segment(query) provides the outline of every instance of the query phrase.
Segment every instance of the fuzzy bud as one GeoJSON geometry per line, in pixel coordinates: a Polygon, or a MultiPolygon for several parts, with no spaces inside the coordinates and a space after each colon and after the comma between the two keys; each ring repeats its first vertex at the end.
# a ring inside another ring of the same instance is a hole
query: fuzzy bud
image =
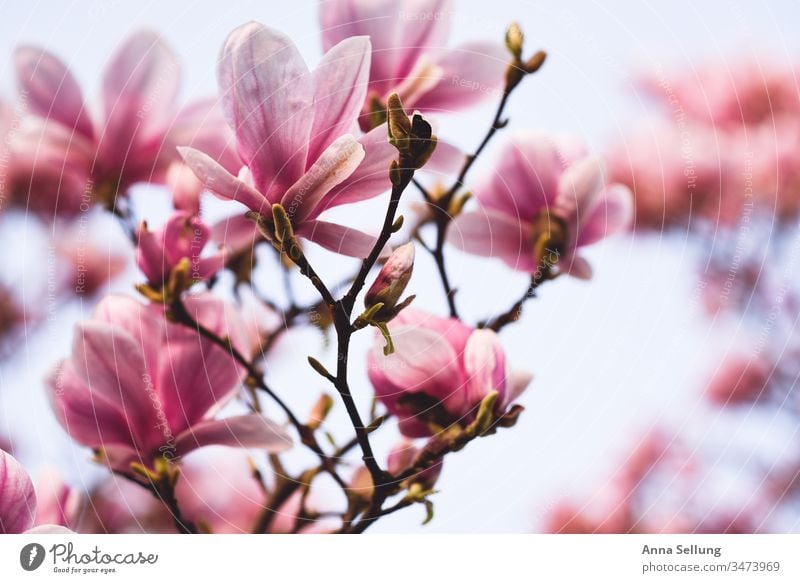
{"type": "Polygon", "coordinates": [[[412,275],[415,255],[415,249],[414,244],[409,242],[394,250],[365,296],[365,306],[368,310],[380,303],[384,305],[372,317],[378,320],[387,321],[396,315],[400,297],[404,292],[412,275]]]}

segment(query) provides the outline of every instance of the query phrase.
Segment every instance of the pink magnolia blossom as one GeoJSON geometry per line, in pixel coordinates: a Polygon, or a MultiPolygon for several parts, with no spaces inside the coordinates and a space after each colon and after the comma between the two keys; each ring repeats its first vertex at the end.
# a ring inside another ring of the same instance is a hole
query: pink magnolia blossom
{"type": "Polygon", "coordinates": [[[27,46],[16,49],[16,70],[21,93],[31,114],[11,146],[17,171],[28,177],[21,186],[27,198],[26,207],[47,215],[73,215],[87,208],[96,199],[110,205],[132,185],[140,182],[163,183],[170,162],[179,159],[175,146],[192,144],[203,148],[225,164],[236,166],[235,155],[226,148],[230,133],[211,99],[179,109],[177,100],[180,78],[180,68],[175,56],[155,33],[144,31],[130,36],[110,59],[103,73],[101,93],[97,109],[87,108],[79,85],[66,65],[46,50],[27,46]]]}
{"type": "MultiPolygon", "coordinates": [[[[406,108],[427,112],[436,111],[447,112],[459,110],[499,96],[505,80],[505,71],[511,57],[501,44],[488,42],[470,42],[453,49],[446,48],[452,14],[452,2],[448,0],[328,0],[320,4],[323,46],[327,50],[348,37],[364,35],[372,40],[372,61],[369,76],[369,87],[363,111],[368,115],[378,103],[384,104],[391,93],[398,93],[406,108]]],[[[369,118],[365,115],[361,123],[368,126],[369,118]]]]}
{"type": "MultiPolygon", "coordinates": [[[[282,33],[254,22],[238,28],[230,34],[222,50],[218,76],[225,114],[235,133],[238,152],[246,167],[235,177],[206,153],[194,148],[180,148],[183,158],[211,192],[222,198],[239,201],[250,209],[271,219],[271,205],[279,203],[284,206],[297,235],[335,252],[350,256],[365,257],[372,248],[375,238],[361,231],[319,219],[322,213],[336,206],[362,201],[387,191],[390,186],[388,171],[390,160],[397,158],[397,151],[389,144],[385,125],[359,137],[356,121],[366,94],[370,57],[370,41],[364,37],[348,38],[330,49],[313,71],[309,71],[293,42],[282,33]]],[[[220,227],[236,241],[253,241],[255,228],[241,217],[235,217],[220,227]]],[[[457,149],[441,144],[431,161],[432,166],[444,169],[452,167],[457,149]]]]}
{"type": "Polygon", "coordinates": [[[723,129],[766,122],[773,125],[775,118],[785,115],[800,116],[800,103],[797,80],[798,64],[777,56],[736,55],[726,57],[725,61],[713,61],[690,67],[682,67],[678,70],[649,72],[641,76],[640,86],[657,99],[672,114],[686,115],[693,120],[723,129]]]}
{"type": "Polygon", "coordinates": [[[146,222],[142,222],[137,233],[137,264],[151,284],[159,285],[169,278],[171,272],[184,259],[189,260],[189,275],[193,281],[201,281],[209,278],[224,267],[226,253],[222,251],[206,256],[201,255],[211,235],[211,230],[200,218],[185,211],[175,211],[161,230],[153,232],[148,230],[146,222]]]}
{"type": "Polygon", "coordinates": [[[733,355],[723,361],[716,372],[709,381],[706,387],[705,395],[712,403],[722,406],[730,406],[744,404],[752,404],[768,392],[769,383],[774,367],[762,357],[749,357],[742,355],[733,355]]]}
{"type": "Polygon", "coordinates": [[[310,72],[292,41],[281,33],[257,23],[250,23],[237,29],[230,34],[222,50],[218,75],[226,118],[235,132],[238,152],[247,168],[237,179],[207,154],[191,148],[180,149],[184,159],[210,190],[220,197],[239,201],[254,211],[270,216],[272,203],[283,204],[299,235],[335,251],[349,255],[367,255],[374,239],[361,232],[317,219],[321,213],[331,207],[372,197],[386,190],[391,149],[385,147],[386,132],[384,127],[358,138],[352,133],[366,89],[370,44],[366,38],[347,39],[329,51],[314,71],[310,72]]]}
{"type": "Polygon", "coordinates": [[[446,428],[454,424],[465,426],[474,419],[481,401],[492,391],[498,391],[496,413],[502,413],[521,394],[533,377],[528,373],[510,370],[507,366],[504,353],[496,334],[488,329],[475,330],[452,318],[441,318],[408,308],[402,311],[388,326],[396,349],[392,355],[383,356],[383,341],[378,341],[369,355],[369,376],[377,397],[399,421],[400,430],[406,437],[421,437],[435,434],[435,427],[446,428]]]}
{"type": "MultiPolygon", "coordinates": [[[[259,415],[244,415],[221,419],[212,419],[216,412],[234,396],[242,378],[243,370],[226,351],[184,326],[168,321],[161,306],[142,304],[126,296],[109,295],[99,303],[91,319],[77,325],[71,358],[61,363],[47,381],[56,417],[73,439],[98,451],[113,469],[126,472],[134,461],[150,466],[156,457],[175,459],[199,447],[216,444],[243,447],[262,447],[272,452],[289,448],[290,439],[278,425],[259,415]]],[[[187,299],[186,306],[193,318],[222,337],[229,336],[236,347],[244,344],[237,316],[222,301],[203,294],[187,299]]]]}
{"type": "Polygon", "coordinates": [[[79,296],[93,296],[124,272],[130,261],[129,247],[116,246],[107,239],[103,240],[99,236],[87,237],[87,230],[99,229],[101,224],[89,222],[70,224],[63,233],[59,231],[54,237],[57,254],[62,261],[63,284],[67,292],[79,296]]]}
{"type": "Polygon", "coordinates": [[[504,146],[494,171],[475,187],[475,193],[481,209],[459,215],[448,229],[448,241],[466,252],[499,258],[514,269],[532,274],[553,267],[581,278],[590,278],[591,269],[587,261],[577,254],[580,249],[628,227],[632,213],[631,193],[628,188],[619,184],[604,184],[603,169],[599,160],[586,156],[574,144],[566,142],[557,143],[541,134],[517,135],[504,146]]]}

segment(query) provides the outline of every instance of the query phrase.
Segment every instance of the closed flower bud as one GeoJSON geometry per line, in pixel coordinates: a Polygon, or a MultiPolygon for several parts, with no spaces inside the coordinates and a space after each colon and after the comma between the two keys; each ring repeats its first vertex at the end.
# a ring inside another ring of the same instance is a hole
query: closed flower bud
{"type": "Polygon", "coordinates": [[[394,250],[365,296],[365,305],[367,310],[380,303],[384,304],[373,317],[379,321],[387,321],[396,315],[399,301],[412,275],[415,255],[415,246],[409,242],[394,250]]]}

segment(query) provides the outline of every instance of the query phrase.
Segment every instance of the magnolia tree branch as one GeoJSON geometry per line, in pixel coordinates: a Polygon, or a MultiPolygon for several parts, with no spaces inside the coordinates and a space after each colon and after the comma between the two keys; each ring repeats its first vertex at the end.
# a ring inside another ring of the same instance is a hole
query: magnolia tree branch
{"type": "Polygon", "coordinates": [[[188,312],[182,301],[179,297],[170,306],[170,314],[177,322],[195,330],[200,335],[227,351],[247,372],[249,380],[255,384],[256,388],[266,393],[279,407],[287,417],[289,422],[299,434],[301,441],[319,457],[323,467],[337,483],[341,488],[346,489],[347,485],[337,472],[335,466],[335,460],[328,456],[321,448],[312,429],[307,425],[300,421],[291,409],[266,383],[263,378],[263,374],[227,339],[222,338],[195,320],[188,312]]]}
{"type": "Polygon", "coordinates": [[[508,46],[514,58],[508,66],[503,92],[490,127],[474,152],[467,155],[456,179],[450,188],[442,196],[434,197],[428,191],[417,184],[426,200],[434,211],[433,221],[436,227],[436,238],[433,246],[425,246],[434,259],[446,299],[451,317],[459,318],[455,298],[456,290],[452,287],[446,267],[444,248],[448,226],[463,204],[465,200],[454,206],[455,197],[463,188],[468,174],[476,161],[486,148],[496,133],[507,126],[509,121],[504,115],[510,96],[522,79],[538,70],[544,62],[546,56],[544,52],[538,52],[526,62],[521,61],[521,40],[516,46],[509,40],[511,31],[515,29],[515,25],[509,29],[508,46]]]}

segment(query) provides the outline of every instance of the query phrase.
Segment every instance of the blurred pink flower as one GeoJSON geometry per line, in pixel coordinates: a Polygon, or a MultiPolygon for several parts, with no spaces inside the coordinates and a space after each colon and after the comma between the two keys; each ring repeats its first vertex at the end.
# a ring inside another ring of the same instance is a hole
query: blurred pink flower
{"type": "Polygon", "coordinates": [[[591,268],[586,260],[576,254],[579,249],[629,227],[632,213],[631,192],[621,184],[604,184],[603,168],[599,160],[587,156],[573,142],[557,141],[540,134],[520,134],[506,143],[500,155],[494,171],[475,187],[475,193],[481,209],[458,215],[448,230],[448,241],[466,252],[499,258],[514,269],[533,274],[553,267],[581,278],[591,277],[591,268]]]}
{"type": "Polygon", "coordinates": [[[69,225],[65,231],[60,231],[54,236],[57,254],[61,260],[60,267],[63,274],[65,291],[76,296],[94,296],[125,270],[130,260],[129,248],[116,247],[108,240],[101,244],[99,237],[87,238],[87,223],[78,223],[73,225],[69,225]]]}
{"type": "Polygon", "coordinates": [[[131,185],[141,182],[163,183],[170,163],[178,158],[176,145],[194,145],[203,149],[228,166],[239,166],[229,148],[230,134],[212,99],[179,109],[177,101],[181,70],[174,54],[155,33],[144,31],[130,36],[113,55],[104,69],[99,107],[93,111],[85,105],[80,87],[67,66],[52,54],[42,49],[26,46],[17,49],[15,60],[21,96],[31,114],[12,143],[15,169],[29,178],[20,185],[25,191],[27,207],[44,215],[73,215],[86,210],[95,200],[101,200],[110,208],[117,196],[124,196],[131,185]]]}
{"type": "MultiPolygon", "coordinates": [[[[499,96],[505,80],[505,71],[512,57],[502,44],[490,42],[470,42],[453,49],[445,48],[453,15],[451,0],[328,0],[320,4],[323,46],[327,50],[348,37],[364,35],[372,40],[372,61],[369,76],[369,87],[364,104],[364,114],[370,114],[378,104],[384,105],[390,93],[398,93],[406,108],[411,110],[447,112],[459,110],[499,96]]],[[[366,128],[371,122],[366,115],[361,122],[366,128]]]]}
{"type": "Polygon", "coordinates": [[[762,357],[750,357],[743,355],[733,355],[726,358],[720,365],[707,384],[705,392],[706,398],[716,405],[721,406],[728,406],[754,403],[761,397],[767,393],[774,366],[762,357]]]}
{"type": "Polygon", "coordinates": [[[396,348],[394,354],[383,356],[383,341],[377,341],[368,358],[368,373],[377,397],[399,421],[400,430],[406,437],[420,437],[433,435],[437,428],[446,428],[454,424],[465,425],[474,419],[481,401],[493,390],[499,393],[496,408],[498,414],[504,412],[528,385],[532,377],[529,373],[508,370],[504,353],[496,334],[488,329],[474,330],[455,319],[435,317],[409,308],[402,312],[388,325],[396,348]]]}
{"type": "Polygon", "coordinates": [[[657,71],[644,74],[640,79],[640,86],[657,99],[665,109],[674,114],[685,114],[691,119],[723,129],[739,127],[746,124],[774,123],[775,118],[785,114],[800,115],[800,100],[798,96],[798,65],[778,56],[734,55],[723,60],[711,61],[699,66],[686,67],[670,72],[657,71]]]}
{"type": "MultiPolygon", "coordinates": [[[[403,439],[392,448],[387,459],[387,468],[389,472],[396,476],[408,469],[412,466],[421,450],[415,446],[413,442],[407,439],[403,439]]],[[[442,471],[443,460],[440,459],[438,462],[408,479],[409,482],[422,484],[425,489],[432,489],[436,483],[442,471]]]]}
{"type": "Polygon", "coordinates": [[[370,198],[386,190],[389,184],[388,165],[395,153],[387,141],[385,127],[358,138],[352,134],[365,93],[370,59],[370,42],[364,37],[348,39],[330,50],[314,71],[310,72],[292,41],[281,33],[257,23],[249,23],[230,33],[222,51],[218,75],[225,113],[235,133],[239,153],[246,166],[237,179],[207,154],[192,148],[182,148],[180,153],[209,190],[223,198],[239,201],[252,210],[271,218],[271,204],[280,203],[285,207],[298,235],[336,252],[354,256],[367,256],[375,238],[356,230],[319,220],[319,215],[329,208],[370,198]]]}
{"type": "Polygon", "coordinates": [[[33,526],[36,512],[36,494],[30,477],[21,464],[9,454],[0,449],[0,534],[15,534],[24,532],[33,526]]]}
{"type": "Polygon", "coordinates": [[[59,472],[50,466],[40,472],[36,482],[37,506],[35,521],[36,526],[57,525],[74,529],[78,521],[81,512],[82,500],[80,493],[74,490],[64,482],[59,472]]]}
{"type": "Polygon", "coordinates": [[[173,199],[173,205],[176,210],[185,211],[193,215],[199,215],[201,210],[201,195],[204,189],[203,183],[185,163],[177,161],[171,164],[167,171],[166,180],[169,189],[172,193],[173,199]]]}
{"type": "MultiPolygon", "coordinates": [[[[226,351],[186,327],[168,321],[162,306],[145,305],[125,296],[109,295],[99,303],[91,319],[77,325],[71,358],[61,363],[48,379],[48,387],[56,416],[73,439],[98,451],[100,458],[118,471],[129,472],[131,461],[150,467],[157,456],[173,460],[196,448],[216,444],[238,447],[261,447],[271,451],[281,451],[290,447],[290,438],[278,425],[259,415],[244,415],[216,420],[211,417],[234,396],[242,378],[242,369],[226,351]]],[[[186,305],[193,318],[222,337],[230,337],[235,346],[241,347],[245,340],[238,316],[221,301],[208,295],[187,298],[186,305]]]]}
{"type": "Polygon", "coordinates": [[[203,223],[202,219],[185,211],[175,211],[161,230],[153,232],[148,230],[146,222],[142,222],[137,232],[137,264],[147,278],[149,283],[158,286],[168,280],[172,271],[184,258],[189,261],[189,275],[193,281],[202,281],[209,278],[222,269],[225,263],[225,254],[222,250],[206,257],[201,255],[210,237],[210,228],[203,223]]]}
{"type": "Polygon", "coordinates": [[[330,522],[299,518],[301,511],[302,491],[298,490],[277,508],[271,509],[267,506],[269,494],[261,485],[254,473],[254,466],[245,451],[224,451],[220,448],[210,447],[187,456],[181,467],[181,475],[176,485],[176,495],[182,512],[187,519],[209,528],[211,532],[229,534],[252,533],[265,511],[273,514],[267,532],[272,534],[307,533],[320,533],[330,529],[330,522]]]}

